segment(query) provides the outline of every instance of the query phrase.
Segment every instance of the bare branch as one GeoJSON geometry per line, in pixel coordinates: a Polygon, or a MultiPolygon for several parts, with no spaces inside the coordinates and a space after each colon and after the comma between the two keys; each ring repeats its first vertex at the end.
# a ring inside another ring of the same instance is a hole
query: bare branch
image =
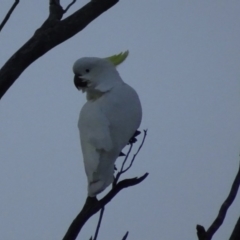
{"type": "Polygon", "coordinates": [[[212,237],[222,224],[225,218],[228,208],[230,207],[234,200],[237,194],[239,188],[240,182],[240,166],[237,174],[233,183],[229,194],[227,198],[222,205],[219,211],[219,213],[217,217],[207,231],[208,238],[211,239],[212,237]]]}
{"type": "Polygon", "coordinates": [[[144,175],[139,178],[126,179],[121,181],[104,197],[100,200],[98,202],[97,198],[88,197],[82,210],[81,211],[73,221],[63,239],[64,240],[75,240],[77,237],[83,226],[91,216],[92,216],[96,213],[113,199],[122,189],[130,187],[138,184],[142,182],[148,175],[148,173],[145,173],[144,175]]]}
{"type": "Polygon", "coordinates": [[[204,228],[200,225],[197,225],[197,230],[198,236],[200,233],[200,237],[199,240],[211,240],[213,236],[222,224],[225,218],[227,212],[229,208],[233,202],[237,194],[239,188],[240,182],[240,165],[238,171],[233,183],[229,194],[225,201],[223,203],[219,211],[218,215],[212,224],[206,232],[204,228]]]}
{"type": "Polygon", "coordinates": [[[130,169],[135,159],[142,147],[145,141],[146,136],[147,134],[147,130],[144,130],[144,135],[141,143],[136,153],[134,154],[132,159],[129,165],[125,170],[124,167],[126,163],[130,153],[132,149],[133,143],[130,143],[130,146],[128,151],[122,164],[120,171],[117,173],[113,183],[113,187],[115,186],[119,179],[121,175],[130,169]]]}
{"type": "Polygon", "coordinates": [[[123,169],[123,173],[124,173],[130,169],[135,159],[142,147],[145,141],[146,136],[147,134],[147,130],[144,130],[144,135],[141,143],[137,151],[134,155],[129,166],[124,170],[123,169]]]}
{"type": "Polygon", "coordinates": [[[64,11],[65,14],[70,8],[76,1],[77,0],[73,0],[66,8],[64,11]]]}
{"type": "Polygon", "coordinates": [[[9,10],[5,17],[0,25],[0,33],[6,23],[9,19],[12,13],[20,1],[21,0],[15,0],[15,1],[12,6],[9,10]]]}
{"type": "Polygon", "coordinates": [[[126,163],[128,158],[133,146],[133,143],[130,143],[130,146],[128,151],[122,164],[121,169],[119,173],[122,174],[124,172],[124,168],[125,164],[126,163]]]}
{"type": "Polygon", "coordinates": [[[98,234],[100,227],[103,215],[104,211],[104,207],[103,207],[100,212],[99,220],[97,226],[93,240],[97,240],[98,234]]]}
{"type": "Polygon", "coordinates": [[[240,238],[240,217],[239,217],[237,222],[231,235],[229,240],[239,240],[240,238]]]}
{"type": "Polygon", "coordinates": [[[116,185],[120,177],[123,172],[124,166],[127,160],[132,149],[133,143],[131,143],[128,151],[125,157],[120,170],[121,171],[117,172],[116,176],[113,182],[113,187],[116,185]]]}
{"type": "Polygon", "coordinates": [[[53,26],[50,23],[50,27],[46,24],[36,31],[36,34],[25,43],[5,64],[0,71],[0,100],[3,96],[15,81],[30,64],[53,48],[70,38],[82,30],[91,22],[104,12],[106,11],[116,4],[120,0],[92,0],[80,9],[71,15],[64,19],[60,21],[55,21],[53,26]]]}
{"type": "Polygon", "coordinates": [[[125,235],[123,236],[122,240],[126,240],[128,236],[129,232],[127,231],[125,235]]]}

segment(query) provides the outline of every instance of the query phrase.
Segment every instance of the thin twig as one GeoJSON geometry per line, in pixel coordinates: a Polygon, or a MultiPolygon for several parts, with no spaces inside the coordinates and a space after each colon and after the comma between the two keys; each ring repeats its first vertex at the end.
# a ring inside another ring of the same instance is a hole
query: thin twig
{"type": "Polygon", "coordinates": [[[203,240],[201,239],[211,240],[213,236],[220,227],[222,224],[225,218],[227,212],[229,208],[233,202],[237,194],[239,188],[240,182],[240,165],[236,176],[233,183],[229,194],[225,201],[223,203],[219,211],[218,215],[212,224],[206,232],[203,226],[197,224],[197,229],[199,234],[199,229],[201,230],[200,233],[202,233],[203,237],[198,239],[203,240]],[[205,235],[204,232],[204,230],[205,231],[205,235]]]}
{"type": "Polygon", "coordinates": [[[122,164],[120,172],[122,173],[124,169],[125,164],[128,158],[133,146],[133,143],[130,143],[130,146],[125,158],[122,164]]]}
{"type": "Polygon", "coordinates": [[[100,228],[101,223],[104,211],[104,207],[103,207],[100,212],[99,220],[97,226],[93,240],[97,240],[98,233],[100,228]]]}
{"type": "Polygon", "coordinates": [[[128,236],[129,232],[127,231],[125,235],[123,236],[122,240],[126,240],[128,236]]]}
{"type": "Polygon", "coordinates": [[[120,170],[116,175],[116,176],[113,183],[113,187],[116,185],[123,171],[124,166],[127,160],[132,149],[133,143],[131,143],[128,151],[125,157],[120,170]]]}
{"type": "Polygon", "coordinates": [[[133,143],[130,143],[130,146],[125,158],[122,164],[120,171],[117,173],[113,183],[113,188],[116,185],[121,175],[130,169],[133,164],[133,163],[135,159],[142,147],[145,141],[146,136],[147,134],[147,130],[144,130],[144,135],[141,143],[136,153],[134,154],[132,159],[129,165],[125,170],[124,167],[130,154],[132,149],[133,143]]]}
{"type": "Polygon", "coordinates": [[[145,141],[146,136],[147,134],[147,130],[144,130],[144,135],[141,143],[137,151],[134,155],[129,166],[124,170],[121,172],[124,173],[130,169],[135,159],[142,147],[145,141]]]}
{"type": "Polygon", "coordinates": [[[73,0],[66,8],[64,11],[65,14],[69,9],[76,1],[77,0],[73,0]]]}
{"type": "Polygon", "coordinates": [[[20,1],[21,0],[15,0],[15,1],[12,6],[9,10],[5,17],[0,25],[0,33],[6,23],[10,17],[12,13],[20,1]]]}

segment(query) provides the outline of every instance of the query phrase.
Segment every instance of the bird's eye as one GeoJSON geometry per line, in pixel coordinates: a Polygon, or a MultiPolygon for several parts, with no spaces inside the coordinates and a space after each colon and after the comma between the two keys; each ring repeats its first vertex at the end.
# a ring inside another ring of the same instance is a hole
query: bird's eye
{"type": "Polygon", "coordinates": [[[88,73],[91,71],[89,69],[85,69],[85,72],[88,73]]]}

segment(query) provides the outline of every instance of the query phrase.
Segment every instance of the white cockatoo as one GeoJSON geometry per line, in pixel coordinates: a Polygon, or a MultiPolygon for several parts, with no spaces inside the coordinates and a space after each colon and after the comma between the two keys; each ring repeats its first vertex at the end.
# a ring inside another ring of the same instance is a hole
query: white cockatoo
{"type": "Polygon", "coordinates": [[[80,139],[86,173],[88,181],[88,196],[93,197],[101,192],[113,182],[114,176],[114,163],[121,152],[140,125],[142,116],[142,111],[140,101],[137,92],[122,80],[115,67],[124,61],[129,51],[107,58],[86,57],[78,59],[73,66],[73,71],[75,75],[74,80],[75,86],[87,94],[87,101],[81,110],[78,125],[80,135],[80,139]]]}

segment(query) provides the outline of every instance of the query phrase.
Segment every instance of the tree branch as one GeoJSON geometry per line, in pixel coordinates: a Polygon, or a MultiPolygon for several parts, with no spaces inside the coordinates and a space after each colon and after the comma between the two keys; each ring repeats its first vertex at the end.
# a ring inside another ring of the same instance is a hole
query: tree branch
{"type": "Polygon", "coordinates": [[[197,231],[198,239],[201,240],[211,240],[213,236],[220,227],[222,224],[225,218],[227,212],[229,208],[233,202],[237,194],[239,188],[240,182],[240,165],[238,171],[233,183],[229,194],[225,201],[223,203],[219,211],[218,215],[212,224],[207,231],[205,230],[203,226],[199,225],[197,225],[197,231]]]}
{"type": "MultiPolygon", "coordinates": [[[[122,164],[120,171],[117,173],[113,183],[113,188],[116,185],[121,175],[127,171],[131,168],[136,157],[140,151],[145,141],[147,134],[147,130],[143,130],[144,132],[143,138],[141,143],[137,151],[133,156],[131,161],[129,165],[125,170],[124,167],[126,163],[133,146],[133,144],[137,141],[136,138],[133,142],[131,141],[129,142],[130,146],[128,151],[122,164]]],[[[137,135],[141,134],[140,133],[140,131],[136,131],[138,132],[137,135]]]]}
{"type": "MultiPolygon", "coordinates": [[[[57,21],[53,25],[43,24],[29,40],[7,61],[0,71],[0,100],[3,96],[15,81],[30,64],[53,48],[70,38],[82,30],[91,22],[104,12],[106,11],[116,4],[120,0],[92,0],[80,9],[65,19],[57,21]]],[[[50,13],[51,16],[51,10],[50,13]]]]}
{"type": "Polygon", "coordinates": [[[131,143],[128,151],[123,161],[121,168],[119,172],[117,172],[116,176],[113,182],[113,187],[116,185],[120,177],[123,173],[124,167],[127,160],[132,149],[133,143],[131,143]]]}
{"type": "Polygon", "coordinates": [[[122,240],[126,240],[128,236],[129,232],[127,231],[125,235],[123,236],[122,240]]]}
{"type": "Polygon", "coordinates": [[[147,130],[144,130],[144,135],[141,143],[136,153],[134,154],[132,159],[129,165],[126,169],[121,172],[124,173],[129,170],[132,166],[133,163],[135,159],[142,147],[145,141],[147,134],[147,130]]]}
{"type": "Polygon", "coordinates": [[[239,217],[237,222],[231,235],[229,240],[239,240],[240,238],[240,217],[239,217]]]}
{"type": "Polygon", "coordinates": [[[0,25],[0,33],[3,28],[5,24],[6,24],[10,17],[12,13],[20,1],[21,0],[15,0],[15,1],[12,6],[9,10],[5,17],[0,25]]]}
{"type": "Polygon", "coordinates": [[[104,211],[104,207],[103,207],[100,212],[99,220],[97,226],[93,240],[97,240],[98,234],[101,224],[104,211]]]}
{"type": "Polygon", "coordinates": [[[113,199],[122,189],[130,187],[138,184],[142,182],[148,175],[148,173],[145,173],[144,175],[139,178],[126,179],[121,181],[104,197],[100,200],[98,202],[97,198],[88,197],[81,211],[73,221],[63,239],[64,240],[75,240],[77,237],[83,226],[91,216],[92,216],[96,213],[113,199]]]}

